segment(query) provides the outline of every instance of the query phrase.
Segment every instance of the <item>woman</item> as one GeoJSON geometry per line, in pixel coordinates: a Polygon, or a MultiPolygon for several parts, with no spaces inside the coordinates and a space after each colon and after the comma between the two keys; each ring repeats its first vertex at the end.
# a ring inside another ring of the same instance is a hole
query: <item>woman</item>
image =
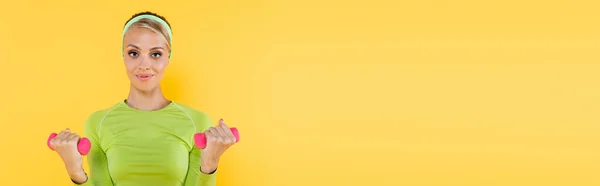
{"type": "Polygon", "coordinates": [[[216,185],[216,172],[221,155],[235,142],[235,138],[221,118],[217,126],[212,127],[212,122],[206,114],[179,103],[166,99],[161,90],[160,84],[171,56],[171,40],[172,36],[170,26],[164,17],[151,12],[137,13],[127,21],[123,33],[123,43],[122,50],[127,74],[131,85],[128,97],[112,106],[92,113],[84,124],[85,135],[93,145],[88,155],[89,175],[83,169],[82,157],[79,153],[76,146],[80,136],[66,129],[59,133],[50,143],[63,161],[71,179],[77,185],[86,184],[101,186],[108,186],[112,185],[125,186],[141,185],[146,186],[158,185],[165,186],[198,186],[202,185],[211,186],[216,185]],[[205,132],[208,142],[204,149],[199,149],[194,146],[193,135],[199,132],[205,132]]]}

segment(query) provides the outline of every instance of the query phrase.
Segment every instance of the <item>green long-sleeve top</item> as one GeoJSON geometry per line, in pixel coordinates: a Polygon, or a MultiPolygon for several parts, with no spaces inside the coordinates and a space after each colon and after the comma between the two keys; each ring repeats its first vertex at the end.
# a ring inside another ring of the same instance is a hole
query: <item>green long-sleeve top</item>
{"type": "Polygon", "coordinates": [[[88,181],[83,185],[106,186],[216,186],[216,173],[207,174],[200,171],[201,159],[201,150],[195,147],[193,137],[195,133],[202,132],[212,126],[212,122],[207,114],[182,104],[173,101],[167,106],[159,110],[151,111],[138,110],[127,105],[124,100],[108,108],[96,111],[89,116],[84,125],[85,136],[90,140],[92,146],[87,158],[89,170],[88,181]]]}

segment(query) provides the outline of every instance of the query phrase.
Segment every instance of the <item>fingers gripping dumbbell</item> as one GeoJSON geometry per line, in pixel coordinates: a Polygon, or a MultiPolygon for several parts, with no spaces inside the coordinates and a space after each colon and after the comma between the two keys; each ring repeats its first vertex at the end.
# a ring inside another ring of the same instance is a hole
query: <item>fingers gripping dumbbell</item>
{"type": "MultiPolygon", "coordinates": [[[[77,147],[78,150],[81,155],[86,155],[89,153],[91,146],[89,139],[85,138],[80,138],[78,142],[77,147]]],[[[52,150],[54,150],[50,143],[53,138],[54,138],[59,134],[55,133],[51,133],[47,141],[47,146],[52,150]]]]}
{"type": "MultiPolygon", "coordinates": [[[[204,149],[206,146],[207,142],[206,135],[203,133],[196,133],[194,136],[194,138],[195,144],[197,148],[204,149]]],[[[236,138],[236,142],[238,142],[240,138],[239,136],[239,132],[238,132],[237,128],[234,127],[230,128],[230,129],[232,133],[235,137],[236,138]]]]}

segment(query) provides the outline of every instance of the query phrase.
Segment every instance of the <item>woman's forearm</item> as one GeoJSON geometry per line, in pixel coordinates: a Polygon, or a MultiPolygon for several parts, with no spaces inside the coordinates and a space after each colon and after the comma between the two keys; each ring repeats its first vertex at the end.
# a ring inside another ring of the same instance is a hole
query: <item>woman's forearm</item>
{"type": "Polygon", "coordinates": [[[67,171],[69,175],[69,176],[73,182],[80,184],[87,182],[87,175],[81,165],[72,165],[66,164],[67,171]]]}
{"type": "Polygon", "coordinates": [[[219,160],[219,158],[213,158],[206,156],[208,157],[203,157],[202,160],[201,166],[200,168],[202,173],[209,174],[213,173],[216,170],[218,166],[219,160]]]}

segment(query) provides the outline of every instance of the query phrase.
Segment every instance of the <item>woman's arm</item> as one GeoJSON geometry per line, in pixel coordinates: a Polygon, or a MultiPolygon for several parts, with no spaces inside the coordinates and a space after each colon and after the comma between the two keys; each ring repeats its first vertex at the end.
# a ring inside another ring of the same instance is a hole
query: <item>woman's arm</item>
{"type": "MultiPolygon", "coordinates": [[[[221,118],[218,125],[213,127],[213,123],[209,116],[205,113],[186,106],[180,106],[181,110],[191,119],[194,125],[195,133],[203,132],[207,139],[207,146],[203,149],[199,149],[192,144],[192,149],[189,155],[189,161],[187,177],[185,179],[184,186],[216,186],[217,171],[220,157],[229,147],[235,143],[235,138],[231,131],[225,124],[221,118]]],[[[192,136],[187,136],[186,138],[192,138],[192,136]]]]}
{"type": "MultiPolygon", "coordinates": [[[[216,179],[217,175],[216,173],[216,169],[212,172],[206,173],[202,172],[202,157],[201,150],[192,145],[192,150],[189,155],[188,173],[183,186],[216,186],[216,179]]],[[[186,112],[191,113],[192,118],[194,121],[196,132],[201,132],[207,129],[212,125],[212,121],[210,119],[206,114],[193,110],[189,110],[186,112]]]]}
{"type": "Polygon", "coordinates": [[[100,124],[102,118],[106,114],[102,111],[103,112],[97,112],[91,115],[86,122],[84,126],[85,136],[89,139],[91,143],[91,147],[90,151],[87,156],[88,164],[90,170],[87,181],[83,184],[79,184],[75,183],[77,185],[108,186],[113,186],[113,184],[109,174],[108,168],[108,164],[107,160],[106,155],[102,149],[101,146],[98,134],[98,127],[100,124]]]}
{"type": "Polygon", "coordinates": [[[192,148],[194,149],[190,152],[189,159],[189,164],[187,176],[185,180],[184,186],[216,186],[216,170],[210,173],[203,173],[201,170],[201,164],[202,160],[201,155],[201,150],[195,147],[192,148]]]}
{"type": "Polygon", "coordinates": [[[68,128],[58,134],[51,140],[49,145],[56,151],[62,160],[66,168],[68,174],[71,180],[75,183],[86,183],[87,177],[83,169],[83,160],[82,155],[78,152],[77,148],[77,144],[81,137],[75,133],[71,133],[68,128]]]}
{"type": "Polygon", "coordinates": [[[190,157],[190,161],[194,160],[189,164],[194,166],[192,170],[200,172],[201,173],[197,173],[199,176],[199,183],[196,184],[196,186],[215,185],[216,177],[215,173],[219,164],[219,160],[223,153],[231,146],[235,143],[236,139],[232,133],[229,127],[228,128],[221,118],[218,125],[210,128],[204,131],[207,139],[207,143],[206,147],[201,150],[194,148],[192,152],[190,157]],[[210,175],[214,177],[208,176],[210,175]]]}

